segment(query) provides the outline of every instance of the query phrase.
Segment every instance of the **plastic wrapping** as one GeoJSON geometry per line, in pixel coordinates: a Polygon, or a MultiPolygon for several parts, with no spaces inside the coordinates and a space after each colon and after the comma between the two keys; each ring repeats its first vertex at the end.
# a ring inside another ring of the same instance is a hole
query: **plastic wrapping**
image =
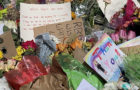
{"type": "Polygon", "coordinates": [[[11,90],[5,77],[1,77],[3,78],[0,78],[0,90],[11,90]]]}
{"type": "Polygon", "coordinates": [[[38,55],[43,65],[44,64],[50,64],[51,62],[49,59],[49,57],[52,53],[56,51],[56,45],[51,39],[50,41],[50,37],[48,33],[44,34],[43,34],[36,37],[35,41],[39,49],[38,55]]]}
{"type": "Polygon", "coordinates": [[[47,74],[46,69],[45,69],[37,56],[24,56],[21,62],[18,63],[17,68],[18,69],[12,70],[4,74],[6,78],[9,83],[15,90],[19,90],[20,87],[24,85],[33,81],[40,76],[45,75],[47,74]]]}
{"type": "Polygon", "coordinates": [[[83,78],[86,80],[92,85],[96,88],[98,89],[96,90],[102,90],[103,86],[103,82],[94,74],[92,73],[91,69],[90,69],[83,65],[77,60],[75,59],[71,56],[67,54],[61,54],[63,55],[59,55],[59,56],[55,58],[57,59],[59,63],[62,67],[64,71],[67,75],[69,82],[70,89],[71,88],[73,88],[73,90],[76,90],[83,78]]]}

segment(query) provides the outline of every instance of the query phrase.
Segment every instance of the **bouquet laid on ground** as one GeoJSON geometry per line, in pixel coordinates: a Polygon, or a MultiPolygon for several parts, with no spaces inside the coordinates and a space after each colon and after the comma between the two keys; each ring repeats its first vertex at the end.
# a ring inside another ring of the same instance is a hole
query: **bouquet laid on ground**
{"type": "Polygon", "coordinates": [[[132,0],[128,0],[128,1],[125,7],[123,8],[112,17],[110,25],[116,30],[115,33],[113,33],[110,35],[113,40],[118,44],[134,38],[139,35],[140,35],[139,31],[140,19],[140,8],[137,8],[133,1],[132,0]]]}
{"type": "Polygon", "coordinates": [[[17,54],[16,56],[12,57],[9,59],[4,57],[3,53],[6,51],[0,51],[0,70],[1,74],[5,72],[8,72],[10,70],[15,69],[18,62],[21,62],[19,61],[23,59],[21,58],[25,55],[35,55],[37,47],[35,43],[32,41],[26,41],[28,42],[24,42],[20,45],[22,46],[19,46],[16,48],[17,54]]]}

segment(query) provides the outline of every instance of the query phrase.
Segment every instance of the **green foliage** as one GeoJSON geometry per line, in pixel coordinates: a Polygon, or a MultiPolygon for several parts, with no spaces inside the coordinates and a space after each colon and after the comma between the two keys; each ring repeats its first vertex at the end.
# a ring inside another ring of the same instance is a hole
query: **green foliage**
{"type": "Polygon", "coordinates": [[[94,23],[94,16],[99,15],[103,16],[101,15],[103,15],[101,10],[100,9],[96,0],[73,0],[72,4],[71,8],[72,6],[72,11],[75,12],[77,17],[83,18],[85,30],[86,35],[90,34],[92,31],[92,30],[94,23]]]}
{"type": "Polygon", "coordinates": [[[134,54],[136,55],[128,55],[130,56],[126,57],[125,62],[124,66],[125,64],[125,69],[126,75],[130,80],[133,84],[134,83],[140,87],[140,55],[138,54],[134,54]]]}
{"type": "Polygon", "coordinates": [[[4,71],[0,70],[0,78],[4,77],[3,76],[3,72],[4,71]]]}
{"type": "Polygon", "coordinates": [[[93,70],[86,66],[81,64],[81,63],[70,55],[68,54],[63,53],[61,54],[57,57],[56,56],[56,60],[58,60],[59,64],[60,64],[64,71],[67,75],[69,83],[69,87],[75,89],[73,90],[77,90],[76,89],[79,85],[82,79],[84,79],[88,81],[88,82],[99,90],[102,90],[103,86],[103,82],[97,75],[93,73],[93,70]]]}

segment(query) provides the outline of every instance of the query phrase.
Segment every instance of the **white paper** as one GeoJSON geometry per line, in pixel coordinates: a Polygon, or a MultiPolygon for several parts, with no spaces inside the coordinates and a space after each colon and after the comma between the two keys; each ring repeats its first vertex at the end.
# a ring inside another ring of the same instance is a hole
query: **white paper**
{"type": "Polygon", "coordinates": [[[57,23],[71,20],[71,7],[70,3],[56,4],[29,4],[21,3],[20,6],[20,24],[21,36],[24,40],[25,41],[34,39],[33,36],[34,36],[33,29],[35,27],[42,26],[44,25],[57,23]]]}
{"type": "MultiPolygon", "coordinates": [[[[101,8],[102,12],[106,15],[105,16],[110,23],[110,21],[113,15],[117,12],[121,10],[121,8],[122,8],[127,4],[127,0],[111,0],[111,3],[107,5],[106,10],[105,8],[105,4],[104,0],[97,0],[100,8],[101,8]]],[[[140,5],[137,0],[133,0],[136,5],[136,6],[140,8],[140,5]]]]}
{"type": "Polygon", "coordinates": [[[4,24],[0,24],[0,34],[1,36],[4,32],[3,31],[4,24]]]}
{"type": "Polygon", "coordinates": [[[78,90],[98,90],[94,87],[88,82],[84,79],[80,82],[80,84],[77,89],[78,90]]]}
{"type": "Polygon", "coordinates": [[[140,45],[140,36],[139,36],[135,38],[130,40],[118,45],[119,49],[120,48],[128,47],[140,45]]]}

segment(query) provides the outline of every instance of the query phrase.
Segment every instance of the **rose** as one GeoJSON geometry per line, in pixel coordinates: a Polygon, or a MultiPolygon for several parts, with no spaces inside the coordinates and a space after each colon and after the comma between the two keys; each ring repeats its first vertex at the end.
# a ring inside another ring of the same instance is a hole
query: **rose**
{"type": "Polygon", "coordinates": [[[126,30],[121,30],[123,29],[119,30],[119,35],[121,39],[126,40],[127,39],[127,35],[126,30]]]}
{"type": "Polygon", "coordinates": [[[110,34],[110,36],[114,42],[118,43],[119,41],[120,43],[119,37],[119,33],[117,32],[115,33],[110,34]]]}
{"type": "Polygon", "coordinates": [[[128,33],[128,40],[132,39],[136,37],[136,33],[134,31],[130,30],[128,33]]]}
{"type": "Polygon", "coordinates": [[[31,49],[36,50],[37,46],[34,42],[33,39],[32,41],[28,41],[24,42],[21,44],[23,48],[27,50],[28,49],[33,48],[31,49]]]}

